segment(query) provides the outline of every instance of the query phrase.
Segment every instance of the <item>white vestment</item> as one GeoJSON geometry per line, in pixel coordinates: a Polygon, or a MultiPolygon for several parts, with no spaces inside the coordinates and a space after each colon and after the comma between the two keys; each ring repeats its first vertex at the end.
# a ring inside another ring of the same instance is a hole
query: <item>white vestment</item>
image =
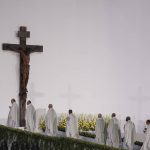
{"type": "Polygon", "coordinates": [[[117,118],[113,117],[110,121],[108,125],[107,132],[107,139],[106,143],[108,146],[112,146],[116,148],[119,148],[120,140],[121,136],[120,135],[120,127],[119,122],[117,118]]]}
{"type": "Polygon", "coordinates": [[[95,134],[96,132],[96,142],[100,144],[104,144],[104,133],[105,123],[103,119],[104,118],[97,118],[96,123],[95,134]]]}
{"type": "Polygon", "coordinates": [[[129,150],[133,150],[133,148],[136,136],[135,126],[133,122],[129,120],[125,125],[124,128],[124,148],[129,150]]]}
{"type": "Polygon", "coordinates": [[[67,118],[66,133],[66,135],[67,137],[78,138],[79,135],[78,130],[78,120],[74,114],[69,114],[69,116],[67,118]]]}
{"type": "Polygon", "coordinates": [[[26,112],[26,118],[25,116],[26,120],[26,126],[27,130],[33,132],[35,127],[35,109],[33,105],[32,104],[28,104],[30,105],[27,105],[26,112]]]}
{"type": "Polygon", "coordinates": [[[10,114],[11,106],[8,114],[7,125],[9,127],[11,127],[11,118],[10,114]]]}
{"type": "Polygon", "coordinates": [[[18,127],[19,123],[19,113],[18,106],[16,102],[13,102],[13,103],[10,109],[8,116],[7,125],[10,127],[15,127],[13,128],[18,127]]]}
{"type": "Polygon", "coordinates": [[[54,109],[52,108],[50,108],[47,112],[45,120],[46,120],[46,133],[47,135],[56,136],[57,132],[57,115],[54,109]]]}
{"type": "Polygon", "coordinates": [[[147,128],[146,134],[146,138],[141,149],[142,150],[150,150],[150,125],[148,125],[147,128]]]}

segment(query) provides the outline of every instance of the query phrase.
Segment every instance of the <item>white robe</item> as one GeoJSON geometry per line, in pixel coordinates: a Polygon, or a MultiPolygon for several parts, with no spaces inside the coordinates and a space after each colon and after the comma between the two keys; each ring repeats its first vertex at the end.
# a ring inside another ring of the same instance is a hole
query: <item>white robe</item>
{"type": "Polygon", "coordinates": [[[119,148],[120,140],[121,140],[120,137],[120,127],[119,122],[117,118],[113,117],[110,121],[108,125],[107,132],[107,139],[106,144],[109,146],[116,147],[114,148],[119,148]]]}
{"type": "Polygon", "coordinates": [[[52,108],[50,108],[47,113],[46,116],[45,121],[46,119],[46,133],[47,135],[56,136],[57,132],[57,115],[54,109],[52,108]]]}
{"type": "Polygon", "coordinates": [[[25,116],[26,120],[26,126],[27,130],[33,132],[35,127],[35,109],[33,105],[32,104],[28,104],[30,105],[27,105],[26,112],[26,118],[25,116]]]}
{"type": "Polygon", "coordinates": [[[125,125],[124,128],[124,148],[129,150],[133,150],[133,148],[136,136],[135,126],[133,122],[129,120],[125,125]]]}
{"type": "Polygon", "coordinates": [[[69,116],[67,118],[66,133],[66,135],[67,137],[78,138],[79,135],[78,130],[78,120],[74,114],[69,114],[69,116]]]}
{"type": "Polygon", "coordinates": [[[9,127],[11,127],[11,118],[10,114],[11,106],[8,114],[7,125],[9,127]]]}
{"type": "Polygon", "coordinates": [[[147,128],[146,134],[146,138],[141,149],[142,150],[150,150],[150,125],[148,125],[147,128]]]}
{"type": "Polygon", "coordinates": [[[97,118],[96,123],[95,134],[96,132],[96,142],[100,144],[104,144],[104,133],[105,123],[103,119],[104,118],[97,118]]]}
{"type": "Polygon", "coordinates": [[[12,128],[18,127],[19,123],[19,111],[18,106],[16,102],[14,102],[11,107],[8,115],[7,125],[10,127],[14,127],[12,128]]]}

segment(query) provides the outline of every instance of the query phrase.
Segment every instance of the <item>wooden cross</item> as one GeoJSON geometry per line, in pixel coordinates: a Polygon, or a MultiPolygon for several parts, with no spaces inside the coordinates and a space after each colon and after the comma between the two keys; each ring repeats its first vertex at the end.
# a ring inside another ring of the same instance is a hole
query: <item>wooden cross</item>
{"type": "Polygon", "coordinates": [[[28,29],[22,25],[20,28],[20,31],[18,31],[17,36],[20,40],[20,44],[11,44],[5,43],[1,46],[3,46],[3,50],[7,50],[15,52],[20,53],[20,81],[19,102],[20,126],[25,126],[25,116],[26,106],[27,90],[27,85],[29,77],[29,73],[30,65],[29,67],[30,58],[30,54],[34,52],[43,52],[43,46],[35,45],[26,45],[26,38],[29,38],[30,36],[30,32],[26,30],[28,29]]]}

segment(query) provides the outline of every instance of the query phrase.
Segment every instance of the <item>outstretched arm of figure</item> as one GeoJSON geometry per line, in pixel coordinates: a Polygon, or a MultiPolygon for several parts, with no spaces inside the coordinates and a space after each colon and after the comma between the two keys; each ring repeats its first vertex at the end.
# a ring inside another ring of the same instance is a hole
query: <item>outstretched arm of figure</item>
{"type": "Polygon", "coordinates": [[[6,43],[2,45],[2,49],[5,50],[14,51],[15,52],[19,52],[20,46],[21,45],[15,44],[8,44],[6,43]]]}
{"type": "Polygon", "coordinates": [[[3,44],[3,50],[7,50],[15,52],[20,53],[20,55],[24,62],[28,63],[29,61],[29,57],[24,53],[23,49],[20,45],[16,44],[3,44]]]}
{"type": "Polygon", "coordinates": [[[27,45],[26,49],[31,53],[36,52],[43,52],[43,46],[40,46],[36,45],[38,46],[34,45],[27,45]]]}

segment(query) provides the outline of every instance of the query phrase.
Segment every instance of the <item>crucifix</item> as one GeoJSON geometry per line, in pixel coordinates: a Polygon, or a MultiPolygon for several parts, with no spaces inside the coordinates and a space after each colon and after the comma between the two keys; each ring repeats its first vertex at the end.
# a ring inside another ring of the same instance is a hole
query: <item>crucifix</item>
{"type": "Polygon", "coordinates": [[[26,45],[26,38],[28,38],[30,37],[30,33],[31,32],[27,31],[27,28],[23,26],[21,26],[20,29],[17,34],[17,38],[18,36],[20,40],[20,44],[12,44],[4,43],[2,46],[3,50],[7,50],[19,53],[20,55],[20,80],[19,97],[19,107],[20,121],[20,125],[21,127],[25,126],[25,114],[26,106],[27,90],[27,86],[29,77],[29,73],[30,65],[29,67],[30,58],[30,54],[34,52],[43,52],[43,46],[37,45],[26,45]]]}

